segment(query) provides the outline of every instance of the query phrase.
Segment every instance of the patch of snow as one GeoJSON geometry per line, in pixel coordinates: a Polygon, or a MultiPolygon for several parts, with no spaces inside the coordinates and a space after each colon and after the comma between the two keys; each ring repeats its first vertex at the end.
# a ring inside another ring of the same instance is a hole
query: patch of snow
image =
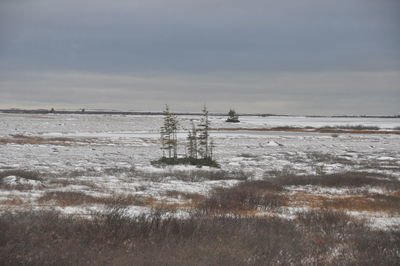
{"type": "Polygon", "coordinates": [[[277,213],[279,217],[291,220],[296,218],[298,213],[306,212],[312,209],[309,207],[280,207],[279,210],[279,212],[277,213]]]}
{"type": "Polygon", "coordinates": [[[393,160],[395,160],[395,158],[386,156],[382,156],[375,159],[382,161],[383,160],[387,161],[386,160],[392,161],[393,160]]]}
{"type": "Polygon", "coordinates": [[[400,229],[400,216],[396,215],[390,215],[384,212],[380,212],[358,211],[348,211],[347,213],[353,216],[361,219],[365,219],[367,223],[370,227],[378,229],[389,230],[393,229],[398,230],[400,229]]]}
{"type": "Polygon", "coordinates": [[[266,145],[265,143],[266,146],[271,146],[275,147],[279,146],[283,146],[283,145],[274,141],[268,141],[266,145]]]}
{"type": "MultiPolygon", "coordinates": [[[[79,171],[70,178],[79,181],[86,181],[95,184],[86,186],[78,182],[72,185],[57,189],[81,191],[94,196],[110,196],[121,193],[142,195],[162,198],[167,190],[176,190],[180,192],[197,193],[205,195],[215,187],[234,185],[236,181],[212,181],[190,182],[181,181],[174,177],[175,171],[220,171],[207,167],[197,168],[193,166],[170,166],[163,168],[157,168],[150,165],[150,161],[158,159],[161,155],[158,130],[162,123],[162,116],[79,115],[50,115],[4,114],[0,113],[0,135],[11,140],[15,134],[43,138],[64,137],[71,139],[68,145],[4,143],[0,145],[0,170],[17,169],[26,169],[43,172],[49,177],[79,171]],[[146,179],[145,175],[153,173],[170,176],[157,182],[146,179]],[[115,168],[115,172],[107,173],[103,170],[115,168]],[[134,166],[137,171],[132,171],[129,166],[134,166]]],[[[215,143],[214,157],[221,165],[222,170],[252,172],[256,180],[276,175],[271,171],[306,175],[315,173],[319,166],[325,174],[346,171],[358,171],[391,174],[400,178],[400,135],[378,135],[342,134],[337,138],[333,138],[331,134],[282,132],[232,131],[214,131],[209,132],[215,143]],[[332,160],[318,161],[308,158],[310,153],[332,154],[332,160]],[[347,164],[335,159],[346,159],[347,164]],[[243,157],[243,153],[251,155],[243,157]]],[[[381,128],[394,128],[400,124],[400,119],[361,118],[348,118],[270,117],[246,116],[240,118],[241,122],[236,124],[225,123],[225,116],[210,116],[212,128],[268,128],[282,126],[314,127],[344,125],[375,125],[381,128]]],[[[33,200],[48,191],[58,188],[55,183],[43,190],[20,191],[16,190],[0,190],[1,197],[19,196],[23,200],[33,200]]],[[[357,189],[294,187],[289,189],[293,191],[339,196],[348,193],[357,193],[357,189]]],[[[26,180],[11,176],[2,181],[11,184],[33,182],[32,186],[38,186],[40,181],[26,180]]],[[[190,128],[190,119],[199,120],[198,116],[179,116],[183,128],[190,128]]],[[[364,187],[371,193],[384,194],[384,190],[364,187]]],[[[294,215],[295,209],[282,211],[282,215],[294,215]]],[[[187,136],[183,129],[178,136],[182,141],[187,136]]],[[[180,140],[179,150],[182,154],[185,149],[184,144],[180,140]]],[[[134,208],[137,212],[146,211],[141,208],[134,208]]],[[[65,210],[73,212],[74,208],[65,210]]],[[[44,179],[43,184],[50,179],[44,179]]],[[[86,206],[83,211],[88,211],[86,206]]]]}
{"type": "Polygon", "coordinates": [[[400,228],[400,217],[371,217],[370,220],[370,226],[374,228],[388,230],[399,230],[400,228]]]}
{"type": "Polygon", "coordinates": [[[42,187],[43,186],[42,182],[38,180],[34,180],[28,179],[21,177],[12,175],[10,176],[4,177],[3,180],[4,184],[6,184],[10,186],[24,185],[28,185],[33,187],[34,188],[42,187]]]}

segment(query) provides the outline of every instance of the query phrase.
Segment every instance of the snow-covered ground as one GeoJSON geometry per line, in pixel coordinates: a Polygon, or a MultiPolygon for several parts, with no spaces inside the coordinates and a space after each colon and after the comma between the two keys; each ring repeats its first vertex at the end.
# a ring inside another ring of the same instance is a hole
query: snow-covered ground
{"type": "Polygon", "coordinates": [[[244,116],[240,118],[241,124],[245,127],[282,127],[286,126],[297,127],[312,127],[317,128],[331,126],[329,127],[340,126],[353,126],[360,125],[368,127],[378,127],[381,129],[393,129],[400,126],[400,118],[374,118],[352,117],[323,117],[281,116],[269,116],[265,117],[253,116],[244,116]]]}
{"type": "MultiPolygon", "coordinates": [[[[239,181],[233,180],[181,180],[173,176],[180,171],[200,171],[190,167],[163,169],[158,169],[151,166],[149,161],[157,159],[161,156],[158,132],[162,122],[162,116],[87,115],[35,114],[0,114],[0,171],[15,170],[39,171],[47,180],[53,178],[59,181],[63,178],[73,177],[75,181],[63,186],[62,190],[82,191],[91,195],[110,195],[114,193],[135,194],[169,201],[178,200],[165,195],[170,191],[176,191],[206,195],[213,188],[220,186],[230,186],[239,181]],[[153,180],[157,172],[162,180],[153,180]],[[138,175],[144,177],[140,179],[132,177],[138,175]]],[[[211,131],[211,136],[215,143],[214,156],[225,172],[243,172],[255,179],[270,178],[283,173],[304,174],[316,174],[349,171],[364,171],[389,174],[400,178],[400,134],[337,134],[249,131],[244,130],[236,131],[211,131]]],[[[298,117],[241,117],[241,123],[225,123],[225,117],[212,116],[210,119],[212,128],[268,128],[280,126],[312,127],[353,125],[376,126],[382,129],[393,129],[400,126],[400,118],[320,118],[298,117]]],[[[33,183],[33,191],[17,191],[13,194],[8,190],[0,190],[0,197],[21,196],[30,204],[46,191],[61,190],[56,185],[50,186],[46,183],[41,190],[34,189],[41,186],[38,181],[33,183]]],[[[180,129],[179,140],[182,144],[179,153],[185,154],[184,144],[191,120],[199,121],[199,116],[181,116],[180,121],[180,129]]],[[[6,178],[8,184],[29,182],[13,175],[6,178]]],[[[203,168],[203,172],[213,170],[203,168]]],[[[138,212],[143,208],[137,207],[138,212]]]]}
{"type": "MultiPolygon", "coordinates": [[[[52,171],[80,170],[90,168],[122,167],[132,165],[143,167],[149,166],[151,160],[157,159],[160,155],[158,130],[162,122],[162,116],[83,115],[42,115],[0,114],[0,138],[7,139],[18,137],[37,137],[60,142],[47,144],[46,142],[21,144],[4,141],[0,148],[0,169],[19,168],[52,171]],[[65,140],[64,146],[60,140],[65,140]]],[[[337,135],[314,133],[275,132],[233,131],[216,131],[211,133],[216,145],[215,154],[223,169],[236,169],[249,170],[259,175],[266,171],[279,170],[289,170],[302,173],[311,173],[317,169],[329,172],[351,169],[389,172],[399,175],[400,143],[400,135],[379,135],[345,134],[337,135]]],[[[225,117],[210,117],[212,127],[238,127],[243,128],[264,125],[282,126],[287,125],[295,126],[336,125],[376,125],[382,127],[393,128],[400,125],[400,119],[344,118],[256,117],[243,117],[241,123],[233,124],[224,122],[225,117]]],[[[197,121],[199,117],[185,116],[180,118],[181,124],[179,137],[183,145],[191,119],[197,121]]],[[[179,153],[184,153],[184,146],[182,145],[179,153]]]]}

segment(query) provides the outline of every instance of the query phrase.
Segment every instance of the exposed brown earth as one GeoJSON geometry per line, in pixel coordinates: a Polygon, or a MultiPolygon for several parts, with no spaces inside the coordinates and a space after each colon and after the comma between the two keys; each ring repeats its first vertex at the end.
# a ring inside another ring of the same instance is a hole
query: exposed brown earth
{"type": "Polygon", "coordinates": [[[92,144],[97,140],[93,138],[80,138],[78,139],[61,137],[45,138],[33,136],[18,135],[14,135],[11,137],[4,137],[0,138],[0,145],[3,144],[21,144],[44,145],[49,145],[68,146],[75,145],[73,146],[82,145],[87,145],[92,144]]]}
{"type": "MultiPolygon", "coordinates": [[[[62,146],[70,145],[74,142],[76,145],[77,140],[72,139],[68,138],[47,138],[33,137],[19,136],[15,136],[17,137],[7,138],[0,138],[0,144],[11,144],[9,143],[18,144],[26,144],[41,145],[45,144],[52,145],[64,145],[62,146]]],[[[85,140],[80,139],[79,142],[84,142],[85,140]]]]}

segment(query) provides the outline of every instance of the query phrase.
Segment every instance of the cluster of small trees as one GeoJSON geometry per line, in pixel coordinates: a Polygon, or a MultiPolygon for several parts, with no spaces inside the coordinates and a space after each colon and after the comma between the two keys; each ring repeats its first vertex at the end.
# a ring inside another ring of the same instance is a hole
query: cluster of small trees
{"type": "Polygon", "coordinates": [[[227,122],[236,123],[240,122],[239,119],[239,117],[235,110],[231,109],[230,110],[228,113],[228,117],[226,121],[227,122]]]}
{"type": "Polygon", "coordinates": [[[171,112],[167,104],[164,114],[164,119],[162,127],[160,129],[161,140],[162,158],[151,163],[156,164],[189,164],[202,166],[203,165],[218,167],[217,162],[213,160],[213,152],[214,144],[209,134],[210,123],[206,106],[203,107],[202,114],[199,124],[196,125],[192,119],[191,124],[191,129],[188,130],[188,134],[185,145],[185,156],[180,158],[178,156],[178,140],[177,135],[179,123],[176,115],[171,112]]]}
{"type": "Polygon", "coordinates": [[[193,121],[191,121],[192,125],[192,129],[188,131],[187,142],[187,147],[186,151],[187,157],[197,159],[201,158],[202,159],[212,159],[214,145],[213,141],[210,137],[209,133],[210,123],[208,117],[208,111],[205,105],[202,111],[203,115],[197,128],[193,121]]]}

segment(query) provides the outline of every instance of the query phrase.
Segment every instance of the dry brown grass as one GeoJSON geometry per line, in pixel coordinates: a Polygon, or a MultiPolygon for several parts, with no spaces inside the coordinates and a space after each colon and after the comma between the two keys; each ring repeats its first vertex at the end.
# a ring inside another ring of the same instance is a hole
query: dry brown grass
{"type": "Polygon", "coordinates": [[[54,178],[47,181],[47,184],[52,185],[58,185],[64,187],[68,186],[73,185],[85,186],[91,188],[91,189],[96,191],[99,190],[99,185],[95,183],[92,181],[75,179],[73,178],[54,178]]]}
{"type": "Polygon", "coordinates": [[[55,202],[56,205],[64,207],[67,206],[75,206],[87,204],[94,204],[115,205],[119,205],[126,206],[130,205],[139,206],[152,206],[155,200],[153,198],[136,195],[115,195],[111,197],[96,197],[86,194],[82,192],[68,191],[50,191],[52,192],[47,192],[37,200],[40,203],[44,203],[55,202]]]}
{"type": "Polygon", "coordinates": [[[287,197],[287,200],[284,205],[288,206],[299,207],[324,208],[347,211],[359,211],[382,212],[393,214],[400,214],[400,197],[391,195],[372,194],[356,195],[348,195],[332,197],[301,192],[298,192],[287,197]]]}
{"type": "Polygon", "coordinates": [[[167,199],[157,200],[153,200],[150,205],[147,205],[147,207],[151,207],[153,209],[163,212],[173,213],[181,209],[191,210],[196,211],[200,203],[206,199],[206,196],[196,193],[187,193],[174,190],[165,191],[164,195],[168,197],[173,198],[180,200],[185,200],[181,202],[171,201],[167,199]]]}
{"type": "Polygon", "coordinates": [[[318,187],[326,187],[333,188],[350,189],[348,194],[331,196],[311,192],[297,191],[294,187],[294,193],[286,195],[286,199],[283,204],[286,206],[305,207],[318,208],[328,208],[336,210],[353,211],[385,212],[391,214],[400,214],[400,182],[394,177],[389,175],[363,172],[348,172],[325,175],[312,175],[298,176],[292,175],[280,176],[270,180],[277,186],[310,186],[315,187],[318,191],[318,187]],[[388,193],[384,195],[375,193],[369,193],[368,190],[363,189],[365,186],[373,188],[380,188],[388,193]]]}
{"type": "Polygon", "coordinates": [[[6,199],[1,199],[0,201],[0,205],[23,205],[24,203],[24,202],[20,197],[16,196],[12,196],[6,199]]]}
{"type": "Polygon", "coordinates": [[[367,186],[383,188],[390,191],[395,191],[399,190],[400,186],[400,181],[394,177],[389,175],[375,173],[361,172],[347,172],[343,173],[339,173],[320,175],[301,175],[303,176],[290,175],[278,176],[270,181],[279,186],[305,186],[307,185],[337,188],[358,188],[363,186],[367,186]]]}
{"type": "Polygon", "coordinates": [[[254,175],[251,173],[240,171],[229,171],[221,170],[211,171],[199,169],[195,170],[186,171],[184,170],[172,170],[160,172],[149,172],[137,171],[135,176],[137,176],[157,182],[162,182],[165,178],[172,177],[178,180],[189,182],[201,182],[205,180],[246,180],[252,177],[254,175]]]}
{"type": "Polygon", "coordinates": [[[163,205],[176,208],[183,207],[189,207],[198,209],[205,213],[211,214],[216,213],[222,214],[227,213],[233,213],[243,215],[251,215],[266,210],[273,210],[281,206],[296,207],[326,208],[341,211],[358,211],[385,212],[391,214],[396,214],[400,213],[400,193],[398,190],[388,195],[384,195],[362,191],[355,194],[339,195],[333,196],[317,194],[310,192],[300,192],[288,193],[281,185],[285,185],[294,183],[304,185],[311,184],[315,186],[322,185],[332,187],[351,188],[355,188],[359,185],[372,184],[378,187],[382,186],[393,189],[399,185],[398,182],[389,179],[378,179],[367,176],[363,173],[351,173],[347,174],[343,174],[323,176],[296,176],[277,178],[270,181],[245,181],[229,188],[220,188],[213,190],[209,197],[206,198],[200,195],[189,194],[176,191],[169,191],[165,194],[170,197],[179,198],[187,200],[191,200],[190,204],[185,203],[181,204],[162,202],[163,205]]]}
{"type": "Polygon", "coordinates": [[[31,171],[20,169],[12,169],[14,170],[10,170],[0,171],[0,180],[5,177],[10,176],[16,176],[31,180],[36,180],[41,181],[41,173],[37,171],[31,171]]]}
{"type": "Polygon", "coordinates": [[[341,134],[386,134],[384,135],[391,134],[400,134],[400,130],[354,130],[348,129],[350,130],[332,129],[305,129],[301,128],[283,127],[278,127],[276,128],[213,128],[210,130],[217,131],[248,131],[271,132],[277,132],[275,131],[288,132],[318,133],[341,134]]]}
{"type": "Polygon", "coordinates": [[[398,190],[396,191],[391,194],[393,197],[397,197],[400,198],[400,190],[398,190]]]}
{"type": "Polygon", "coordinates": [[[153,201],[151,205],[146,207],[150,207],[152,210],[156,210],[162,213],[175,213],[179,210],[191,210],[195,211],[197,206],[195,203],[188,202],[184,203],[174,203],[164,200],[156,200],[158,201],[153,201]]]}
{"type": "Polygon", "coordinates": [[[130,217],[120,208],[113,208],[104,214],[88,220],[63,216],[56,212],[12,212],[0,214],[0,265],[220,265],[375,265],[398,265],[399,255],[400,233],[393,231],[374,231],[365,226],[362,221],[356,221],[344,213],[318,210],[299,214],[297,219],[289,220],[284,219],[231,216],[227,217],[192,215],[186,219],[162,218],[158,212],[139,217],[130,217]]]}
{"type": "Polygon", "coordinates": [[[76,183],[69,179],[60,179],[56,178],[58,179],[51,179],[47,181],[48,184],[53,185],[59,185],[65,187],[63,186],[67,186],[75,184],[76,183]]]}
{"type": "Polygon", "coordinates": [[[72,140],[66,140],[48,139],[37,137],[16,137],[14,138],[0,138],[0,144],[11,144],[9,143],[16,144],[25,144],[40,145],[44,144],[53,145],[61,145],[66,146],[71,144],[72,140]]]}
{"type": "Polygon", "coordinates": [[[0,138],[0,144],[21,144],[44,145],[57,145],[61,146],[82,145],[87,145],[93,142],[93,139],[89,138],[83,138],[77,139],[61,137],[45,138],[34,136],[27,136],[18,134],[16,135],[12,135],[12,138],[10,138],[4,137],[0,138]]]}
{"type": "Polygon", "coordinates": [[[31,171],[19,169],[12,169],[14,170],[10,170],[0,171],[0,189],[15,190],[22,190],[20,191],[35,189],[43,189],[42,185],[38,185],[34,186],[33,184],[25,183],[10,184],[5,182],[4,183],[4,178],[8,177],[9,176],[15,176],[19,178],[22,178],[26,180],[41,181],[43,181],[41,177],[41,173],[37,171],[31,171]]]}
{"type": "Polygon", "coordinates": [[[285,195],[282,194],[283,190],[282,188],[267,181],[244,181],[233,187],[214,189],[210,196],[200,203],[198,207],[201,211],[209,214],[216,213],[252,213],[261,210],[272,210],[281,206],[285,201],[285,195]]]}
{"type": "Polygon", "coordinates": [[[165,196],[173,198],[188,200],[192,201],[193,202],[199,202],[205,199],[206,198],[205,196],[198,193],[190,193],[173,190],[170,190],[165,193],[165,196]]]}
{"type": "Polygon", "coordinates": [[[332,200],[328,200],[323,203],[324,207],[338,209],[357,211],[385,212],[392,214],[400,214],[400,198],[396,197],[377,194],[370,194],[372,195],[360,196],[353,196],[332,200]]]}
{"type": "Polygon", "coordinates": [[[301,192],[296,192],[298,193],[291,194],[286,197],[286,199],[282,205],[284,206],[297,207],[307,207],[318,208],[322,207],[324,201],[328,199],[328,197],[324,196],[301,192]]]}

